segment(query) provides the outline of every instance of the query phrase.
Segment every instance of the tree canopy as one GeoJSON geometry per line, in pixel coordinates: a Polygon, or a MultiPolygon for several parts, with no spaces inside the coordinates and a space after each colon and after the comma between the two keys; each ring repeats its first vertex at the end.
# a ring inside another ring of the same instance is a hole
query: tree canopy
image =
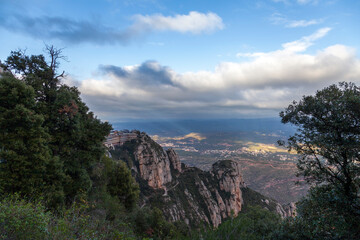
{"type": "Polygon", "coordinates": [[[36,103],[34,99],[34,90],[21,81],[8,76],[0,78],[0,157],[1,161],[0,168],[0,188],[2,192],[22,192],[25,194],[31,194],[35,192],[44,191],[43,186],[45,182],[44,176],[51,157],[50,150],[47,145],[48,135],[42,126],[44,119],[42,115],[36,113],[34,110],[36,103]]]}
{"type": "Polygon", "coordinates": [[[352,83],[343,82],[336,85],[332,85],[316,92],[315,96],[304,96],[299,102],[295,101],[280,113],[283,123],[289,123],[297,126],[297,132],[288,139],[287,143],[279,141],[280,145],[284,145],[290,150],[296,151],[300,156],[297,164],[299,175],[304,176],[307,181],[313,184],[309,195],[298,203],[298,215],[291,227],[296,227],[289,232],[294,233],[296,229],[303,228],[299,233],[303,237],[296,238],[288,237],[284,239],[316,238],[321,239],[352,239],[360,237],[359,223],[360,219],[360,200],[359,195],[360,185],[360,88],[352,83]]]}
{"type": "Polygon", "coordinates": [[[81,99],[80,94],[76,87],[70,87],[60,82],[65,73],[58,74],[59,60],[63,58],[61,51],[51,46],[47,46],[46,50],[49,56],[49,61],[42,55],[27,56],[23,51],[13,51],[2,66],[4,70],[0,79],[1,92],[0,101],[0,124],[1,128],[0,137],[0,180],[2,193],[20,192],[25,195],[36,191],[51,194],[47,198],[50,205],[57,206],[72,202],[78,194],[87,194],[92,184],[90,177],[93,166],[99,162],[105,151],[103,144],[105,138],[111,130],[111,125],[98,120],[81,99]]]}
{"type": "Polygon", "coordinates": [[[290,150],[295,150],[300,156],[298,164],[298,168],[301,174],[310,182],[331,184],[343,192],[347,196],[356,196],[359,190],[360,174],[360,88],[352,83],[347,83],[343,82],[338,85],[332,85],[317,92],[315,96],[304,96],[300,102],[294,102],[288,106],[285,110],[280,113],[283,123],[290,123],[298,127],[297,133],[288,139],[287,146],[290,150]]]}

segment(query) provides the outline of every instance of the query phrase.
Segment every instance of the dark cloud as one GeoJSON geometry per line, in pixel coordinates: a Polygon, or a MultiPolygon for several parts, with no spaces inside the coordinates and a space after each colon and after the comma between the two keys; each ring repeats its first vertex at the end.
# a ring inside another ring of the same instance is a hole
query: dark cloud
{"type": "Polygon", "coordinates": [[[161,66],[158,62],[154,61],[146,61],[140,65],[127,69],[123,67],[119,67],[111,65],[101,66],[100,67],[101,72],[105,74],[114,74],[117,78],[121,78],[123,81],[127,81],[133,84],[142,85],[166,85],[175,86],[173,81],[174,75],[169,67],[161,66]]]}
{"type": "Polygon", "coordinates": [[[104,74],[113,74],[118,77],[123,78],[127,78],[128,76],[128,71],[126,70],[122,67],[120,67],[112,65],[101,65],[99,68],[100,72],[104,74]]]}
{"type": "Polygon", "coordinates": [[[136,32],[128,30],[123,31],[111,28],[92,21],[79,21],[57,17],[51,17],[47,16],[39,17],[30,17],[25,15],[15,14],[0,18],[0,25],[10,31],[19,32],[23,32],[35,38],[42,39],[58,39],[68,43],[72,43],[76,44],[84,42],[90,42],[98,44],[112,44],[119,43],[124,44],[128,42],[138,34],[136,32]]]}

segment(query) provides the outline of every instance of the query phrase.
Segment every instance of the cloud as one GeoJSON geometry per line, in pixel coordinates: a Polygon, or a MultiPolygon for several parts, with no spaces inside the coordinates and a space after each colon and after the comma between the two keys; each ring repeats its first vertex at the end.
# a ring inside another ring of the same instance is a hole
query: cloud
{"type": "Polygon", "coordinates": [[[315,41],[325,36],[331,29],[332,28],[322,28],[318,30],[318,31],[311,35],[307,36],[295,41],[286,43],[282,45],[284,49],[283,51],[292,52],[300,52],[304,51],[314,43],[314,41],[315,41]]]}
{"type": "Polygon", "coordinates": [[[0,26],[10,31],[19,32],[24,33],[38,39],[58,39],[65,42],[77,44],[85,42],[89,42],[99,44],[117,44],[115,43],[125,44],[141,36],[159,31],[169,31],[194,34],[209,33],[222,29],[224,25],[221,18],[216,14],[210,12],[206,14],[193,11],[186,15],[164,16],[159,14],[151,15],[137,15],[133,16],[133,23],[125,29],[120,29],[110,26],[103,25],[97,21],[80,20],[76,20],[59,17],[46,16],[38,17],[32,17],[22,14],[8,14],[5,16],[0,16],[0,26]]]}
{"type": "Polygon", "coordinates": [[[343,45],[333,45],[325,48],[313,54],[307,54],[306,50],[318,40],[323,37],[329,32],[331,28],[322,28],[312,34],[295,41],[284,43],[280,49],[270,52],[244,53],[239,54],[242,58],[237,62],[224,62],[215,67],[214,71],[202,71],[179,73],[155,61],[147,61],[140,65],[120,67],[116,66],[104,66],[100,67],[102,75],[99,79],[84,79],[79,86],[82,95],[91,108],[104,119],[115,120],[122,118],[172,118],[229,117],[250,117],[275,116],[294,99],[300,99],[302,95],[313,94],[315,89],[320,89],[330,84],[342,81],[360,81],[360,61],[354,49],[343,45]]]}
{"type": "Polygon", "coordinates": [[[126,43],[134,37],[132,33],[128,31],[119,31],[113,28],[103,26],[93,21],[80,21],[58,17],[43,16],[41,17],[33,17],[17,14],[10,15],[0,21],[0,26],[10,31],[24,33],[32,37],[43,40],[44,39],[58,39],[65,42],[77,44],[85,42],[90,42],[99,44],[103,44],[126,43]]]}
{"type": "Polygon", "coordinates": [[[320,24],[323,21],[321,20],[314,19],[312,20],[300,20],[290,21],[287,25],[286,23],[286,27],[292,28],[301,27],[306,27],[312,25],[320,24]]]}
{"type": "Polygon", "coordinates": [[[270,18],[270,21],[274,24],[279,24],[283,25],[287,28],[308,27],[307,26],[315,25],[319,24],[323,22],[323,19],[319,19],[303,20],[290,20],[283,15],[278,13],[274,13],[270,18]]]}
{"type": "Polygon", "coordinates": [[[172,17],[170,16],[164,16],[160,14],[148,16],[138,15],[134,16],[135,21],[132,28],[137,29],[141,31],[147,30],[164,31],[174,31],[184,33],[189,32],[194,34],[198,34],[206,32],[212,32],[219,29],[223,29],[224,25],[221,18],[216,14],[211,12],[206,14],[193,11],[186,15],[176,15],[172,17]]]}
{"type": "Polygon", "coordinates": [[[162,66],[158,63],[154,61],[147,61],[138,66],[126,67],[119,67],[111,65],[100,66],[100,71],[106,74],[117,76],[116,77],[120,80],[129,84],[140,87],[144,86],[173,85],[172,78],[175,73],[170,69],[166,67],[162,66]]]}

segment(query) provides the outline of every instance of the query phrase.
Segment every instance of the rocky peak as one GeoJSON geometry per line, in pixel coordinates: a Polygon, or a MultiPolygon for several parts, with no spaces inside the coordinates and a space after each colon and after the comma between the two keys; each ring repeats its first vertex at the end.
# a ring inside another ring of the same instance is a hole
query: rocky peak
{"type": "Polygon", "coordinates": [[[212,168],[212,172],[218,181],[219,183],[220,190],[224,191],[228,193],[230,197],[224,200],[225,205],[226,209],[226,216],[231,216],[232,213],[236,217],[241,210],[243,202],[242,193],[241,188],[246,187],[241,174],[240,165],[238,162],[230,160],[222,160],[224,161],[219,161],[213,164],[212,168]]]}
{"type": "Polygon", "coordinates": [[[246,187],[241,172],[238,162],[230,160],[224,160],[214,163],[211,171],[207,172],[194,167],[182,166],[176,152],[172,149],[165,150],[158,144],[151,139],[147,134],[136,131],[131,131],[137,135],[111,151],[112,156],[120,160],[126,161],[140,183],[142,203],[155,206],[162,210],[166,218],[170,221],[176,221],[181,220],[192,226],[198,226],[205,223],[216,227],[226,219],[232,216],[237,216],[242,209],[249,205],[260,205],[272,211],[276,211],[283,215],[288,214],[281,206],[281,205],[246,187]],[[259,202],[253,202],[255,198],[259,202]]]}
{"type": "Polygon", "coordinates": [[[146,181],[149,186],[155,189],[166,189],[166,184],[170,183],[173,178],[171,170],[181,173],[181,165],[180,160],[177,154],[173,149],[169,149],[166,151],[158,144],[154,141],[145,133],[134,130],[130,132],[126,131],[126,135],[131,135],[131,138],[126,138],[122,137],[121,139],[125,139],[123,143],[116,146],[120,151],[127,151],[129,155],[133,156],[131,164],[127,164],[132,166],[132,170],[138,174],[140,178],[146,181]]]}
{"type": "Polygon", "coordinates": [[[153,188],[165,188],[165,184],[166,184],[172,181],[172,177],[170,167],[171,164],[168,156],[166,152],[145,133],[141,133],[138,137],[138,142],[134,156],[138,166],[138,171],[142,179],[146,180],[149,186],[153,188]]]}

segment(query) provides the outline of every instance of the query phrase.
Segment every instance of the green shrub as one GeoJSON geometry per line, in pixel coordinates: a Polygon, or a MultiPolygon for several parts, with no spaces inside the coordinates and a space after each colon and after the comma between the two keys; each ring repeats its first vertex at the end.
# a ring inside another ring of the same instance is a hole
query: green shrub
{"type": "Polygon", "coordinates": [[[205,239],[209,240],[214,239],[224,239],[235,240],[239,239],[254,240],[264,240],[272,238],[273,231],[277,229],[280,223],[280,217],[277,215],[269,211],[258,206],[250,206],[246,213],[241,213],[235,218],[228,220],[223,223],[216,229],[209,229],[195,234],[190,239],[205,239]]]}
{"type": "Polygon", "coordinates": [[[107,221],[106,219],[93,214],[89,210],[90,208],[88,203],[84,201],[80,203],[75,203],[68,209],[64,213],[62,217],[57,218],[53,220],[49,228],[51,239],[99,239],[97,240],[106,239],[124,239],[129,240],[136,239],[131,229],[130,225],[124,222],[118,220],[116,221],[107,221]]]}
{"type": "Polygon", "coordinates": [[[0,239],[35,239],[46,239],[49,235],[48,226],[50,222],[51,218],[51,214],[47,213],[44,208],[42,204],[39,202],[32,203],[19,198],[17,194],[3,199],[0,203],[0,239]]]}
{"type": "Polygon", "coordinates": [[[294,218],[287,219],[281,224],[281,228],[276,233],[274,239],[278,240],[289,239],[293,240],[308,239],[338,239],[347,240],[360,239],[360,212],[359,208],[360,204],[360,199],[349,199],[331,185],[324,185],[311,188],[307,196],[297,203],[297,216],[294,218]]]}

